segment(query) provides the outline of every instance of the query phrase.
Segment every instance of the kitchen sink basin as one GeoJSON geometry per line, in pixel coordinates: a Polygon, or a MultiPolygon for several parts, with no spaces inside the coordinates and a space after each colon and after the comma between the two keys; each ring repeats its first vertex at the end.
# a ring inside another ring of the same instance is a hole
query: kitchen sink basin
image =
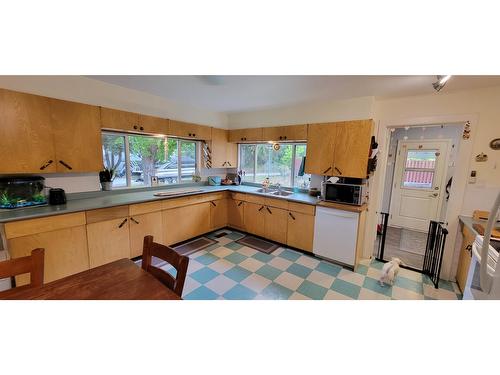
{"type": "Polygon", "coordinates": [[[259,189],[257,189],[257,191],[258,193],[273,194],[278,191],[276,190],[274,190],[261,188],[259,189]]]}
{"type": "Polygon", "coordinates": [[[284,191],[277,191],[270,193],[270,194],[278,196],[283,196],[285,197],[293,194],[292,192],[284,191]]]}

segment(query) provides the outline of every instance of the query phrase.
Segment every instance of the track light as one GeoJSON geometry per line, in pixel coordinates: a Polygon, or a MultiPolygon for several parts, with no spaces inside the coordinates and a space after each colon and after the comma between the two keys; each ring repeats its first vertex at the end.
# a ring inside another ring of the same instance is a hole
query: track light
{"type": "Polygon", "coordinates": [[[446,83],[451,77],[451,75],[438,75],[437,77],[437,81],[432,84],[434,89],[438,92],[444,87],[446,83]]]}

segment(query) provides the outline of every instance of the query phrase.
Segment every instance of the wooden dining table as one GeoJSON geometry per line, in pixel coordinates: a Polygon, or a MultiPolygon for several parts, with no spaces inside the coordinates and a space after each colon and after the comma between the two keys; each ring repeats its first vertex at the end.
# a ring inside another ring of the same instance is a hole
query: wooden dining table
{"type": "Polygon", "coordinates": [[[36,299],[59,300],[177,300],[181,299],[178,295],[132,261],[128,259],[122,259],[45,284],[39,287],[29,288],[22,287],[0,292],[0,299],[6,299],[27,300],[36,299]]]}

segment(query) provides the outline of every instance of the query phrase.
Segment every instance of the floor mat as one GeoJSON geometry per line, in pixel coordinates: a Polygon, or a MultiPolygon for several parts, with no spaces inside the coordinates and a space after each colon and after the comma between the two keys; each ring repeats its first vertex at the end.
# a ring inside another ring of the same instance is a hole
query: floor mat
{"type": "Polygon", "coordinates": [[[242,245],[247,246],[254,249],[262,252],[268,254],[272,253],[275,250],[279,247],[279,245],[250,235],[246,235],[246,236],[236,241],[238,243],[242,245]]]}
{"type": "Polygon", "coordinates": [[[206,237],[200,237],[193,240],[184,243],[174,247],[175,251],[181,255],[187,256],[197,252],[204,249],[209,246],[218,242],[206,237]]]}

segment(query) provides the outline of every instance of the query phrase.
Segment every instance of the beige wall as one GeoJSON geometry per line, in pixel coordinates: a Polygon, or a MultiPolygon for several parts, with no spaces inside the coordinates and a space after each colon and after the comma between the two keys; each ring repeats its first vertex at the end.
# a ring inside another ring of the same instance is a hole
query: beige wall
{"type": "Polygon", "coordinates": [[[209,125],[222,128],[227,128],[227,116],[222,113],[213,112],[176,102],[157,96],[107,83],[82,76],[0,76],[0,87],[25,92],[94,105],[97,105],[173,119],[209,125]]]}

